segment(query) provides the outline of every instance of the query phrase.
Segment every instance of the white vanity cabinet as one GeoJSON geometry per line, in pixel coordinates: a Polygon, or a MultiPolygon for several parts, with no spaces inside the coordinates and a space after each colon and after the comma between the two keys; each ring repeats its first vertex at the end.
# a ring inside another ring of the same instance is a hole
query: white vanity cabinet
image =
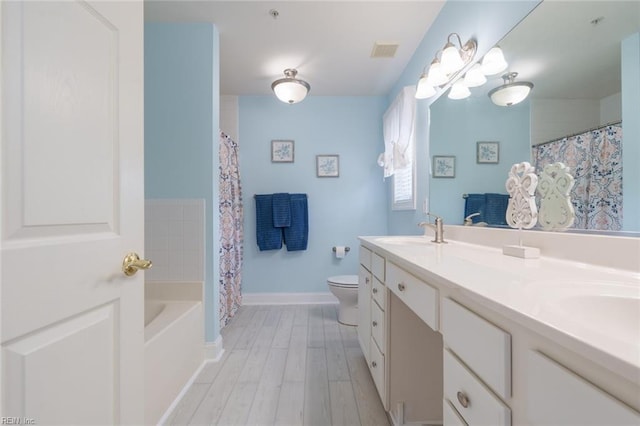
{"type": "Polygon", "coordinates": [[[359,250],[359,258],[360,262],[358,284],[358,320],[357,331],[359,342],[367,363],[371,363],[370,356],[371,312],[371,297],[370,297],[373,280],[371,270],[371,258],[372,252],[365,247],[361,246],[359,250]]]}
{"type": "Polygon", "coordinates": [[[528,354],[527,383],[527,419],[532,426],[542,426],[552,424],[575,425],[640,425],[640,414],[613,397],[540,352],[531,350],[528,354]]]}

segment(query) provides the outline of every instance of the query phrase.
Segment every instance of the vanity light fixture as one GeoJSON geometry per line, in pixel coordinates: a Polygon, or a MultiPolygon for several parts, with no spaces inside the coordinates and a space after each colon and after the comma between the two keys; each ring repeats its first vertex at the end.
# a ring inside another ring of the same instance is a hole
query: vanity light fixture
{"type": "Polygon", "coordinates": [[[464,79],[464,83],[468,88],[477,87],[481,86],[487,82],[487,79],[482,71],[480,64],[476,63],[476,64],[472,66],[470,70],[465,74],[464,79]]]}
{"type": "Polygon", "coordinates": [[[300,102],[305,98],[310,90],[310,85],[306,81],[296,78],[297,73],[297,69],[285,69],[284,72],[285,77],[274,81],[271,86],[277,98],[283,102],[291,104],[300,102]]]}
{"type": "Polygon", "coordinates": [[[432,91],[426,88],[416,91],[416,98],[421,99],[435,95],[436,92],[435,87],[442,87],[454,80],[462,69],[472,61],[475,55],[477,48],[476,40],[470,39],[463,45],[460,36],[456,33],[451,33],[447,38],[447,42],[443,48],[437,52],[426,74],[423,72],[418,83],[418,87],[426,85],[431,86],[432,91]],[[432,93],[426,97],[424,93],[432,93]],[[453,43],[457,40],[458,46],[453,43]],[[440,59],[437,55],[440,54],[440,59]],[[419,95],[424,97],[418,97],[419,95]]]}
{"type": "Polygon", "coordinates": [[[418,82],[416,91],[415,96],[416,99],[424,99],[429,98],[435,95],[436,91],[434,87],[428,83],[427,73],[423,71],[423,72],[418,82]]]}
{"type": "Polygon", "coordinates": [[[459,78],[452,86],[449,92],[448,97],[449,99],[456,100],[465,99],[471,95],[469,88],[465,85],[463,80],[459,78]]]}
{"type": "Polygon", "coordinates": [[[486,53],[482,60],[482,66],[481,64],[482,72],[486,75],[494,75],[499,73],[505,70],[509,66],[505,59],[502,51],[499,46],[495,46],[486,53]]]}
{"type": "Polygon", "coordinates": [[[524,81],[516,82],[514,81],[518,74],[517,72],[511,72],[503,75],[504,84],[489,91],[488,95],[491,99],[493,103],[499,106],[511,106],[519,103],[526,99],[534,85],[530,82],[524,81]]]}

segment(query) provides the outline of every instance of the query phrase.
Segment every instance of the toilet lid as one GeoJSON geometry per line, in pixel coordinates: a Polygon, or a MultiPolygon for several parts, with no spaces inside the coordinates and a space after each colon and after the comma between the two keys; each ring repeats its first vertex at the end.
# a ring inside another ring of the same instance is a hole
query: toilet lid
{"type": "Polygon", "coordinates": [[[341,275],[339,276],[333,276],[328,278],[329,284],[341,287],[358,287],[358,275],[341,275]]]}

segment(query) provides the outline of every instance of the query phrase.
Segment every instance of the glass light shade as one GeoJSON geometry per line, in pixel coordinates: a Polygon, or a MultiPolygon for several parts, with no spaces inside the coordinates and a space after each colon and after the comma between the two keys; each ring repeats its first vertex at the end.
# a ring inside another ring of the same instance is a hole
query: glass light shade
{"type": "Polygon", "coordinates": [[[442,69],[445,74],[451,74],[458,71],[464,67],[464,63],[458,50],[452,43],[447,43],[442,53],[440,63],[441,61],[442,69]]]}
{"type": "Polygon", "coordinates": [[[529,82],[514,82],[516,83],[511,83],[500,86],[490,91],[489,95],[493,103],[499,106],[511,106],[519,103],[526,99],[534,85],[529,82]]]}
{"type": "Polygon", "coordinates": [[[505,59],[502,50],[496,46],[489,50],[485,55],[482,61],[482,72],[486,75],[494,75],[499,73],[505,70],[509,66],[505,59]]]}
{"type": "Polygon", "coordinates": [[[481,68],[480,64],[476,64],[465,74],[464,81],[465,86],[470,87],[468,88],[481,86],[487,82],[487,80],[481,68]]]}
{"type": "Polygon", "coordinates": [[[295,78],[297,74],[297,70],[293,69],[286,69],[284,72],[285,78],[274,81],[271,86],[276,96],[283,102],[291,104],[302,101],[306,96],[310,90],[310,86],[306,81],[295,78]]]}
{"type": "Polygon", "coordinates": [[[418,82],[416,91],[415,98],[420,99],[430,98],[436,94],[436,91],[434,87],[429,85],[427,77],[424,73],[422,75],[418,82]]]}
{"type": "Polygon", "coordinates": [[[448,98],[454,100],[464,99],[470,96],[471,93],[467,86],[464,84],[462,80],[457,80],[452,86],[448,95],[448,98]]]}
{"type": "Polygon", "coordinates": [[[428,85],[435,87],[443,85],[447,83],[449,79],[444,72],[440,63],[435,61],[430,65],[428,72],[427,79],[428,85]]]}

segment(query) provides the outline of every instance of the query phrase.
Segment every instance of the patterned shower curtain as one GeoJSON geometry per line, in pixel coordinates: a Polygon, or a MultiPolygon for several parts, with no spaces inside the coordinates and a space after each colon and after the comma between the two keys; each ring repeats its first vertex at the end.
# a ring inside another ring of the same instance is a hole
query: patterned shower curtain
{"type": "Polygon", "coordinates": [[[238,159],[238,144],[225,134],[220,131],[220,146],[219,150],[220,166],[219,186],[220,198],[219,210],[220,214],[220,318],[221,329],[227,325],[236,312],[242,301],[241,286],[242,276],[243,244],[243,210],[241,186],[238,159]]]}
{"type": "Polygon", "coordinates": [[[537,173],[541,172],[545,165],[557,162],[561,162],[570,167],[575,183],[570,195],[577,216],[573,227],[577,229],[622,230],[623,205],[622,190],[622,124],[608,125],[607,126],[533,147],[533,160],[537,173]]]}

